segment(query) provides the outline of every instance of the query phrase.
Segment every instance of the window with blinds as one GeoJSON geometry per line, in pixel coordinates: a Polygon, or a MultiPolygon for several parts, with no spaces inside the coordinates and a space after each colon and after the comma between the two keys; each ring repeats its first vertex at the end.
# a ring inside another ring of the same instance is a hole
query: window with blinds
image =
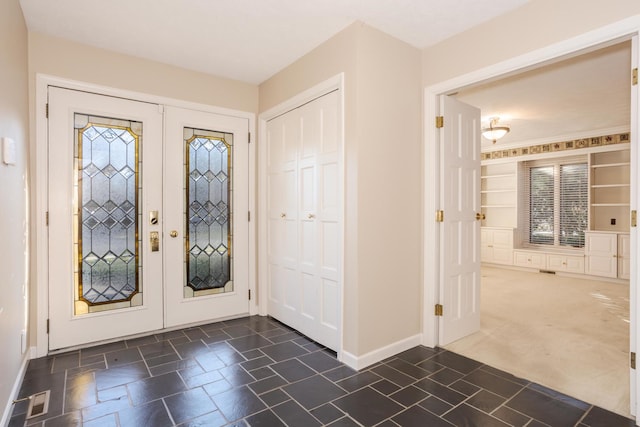
{"type": "Polygon", "coordinates": [[[588,225],[588,164],[584,156],[570,158],[525,162],[524,167],[525,174],[522,205],[520,223],[526,231],[529,245],[545,245],[580,248],[584,247],[584,233],[588,225]]]}

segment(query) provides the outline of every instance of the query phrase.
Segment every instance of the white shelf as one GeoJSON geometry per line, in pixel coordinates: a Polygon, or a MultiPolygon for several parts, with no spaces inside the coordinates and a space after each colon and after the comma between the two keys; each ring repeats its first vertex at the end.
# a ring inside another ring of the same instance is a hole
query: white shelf
{"type": "Polygon", "coordinates": [[[593,164],[592,163],[591,168],[602,168],[615,167],[630,166],[630,162],[621,162],[619,163],[597,164],[593,164]]]}
{"type": "Polygon", "coordinates": [[[628,184],[605,184],[591,185],[591,188],[613,188],[626,187],[630,187],[630,184],[626,183],[628,184]]]}
{"type": "Polygon", "coordinates": [[[494,190],[481,190],[481,193],[503,193],[514,192],[517,190],[515,189],[496,189],[494,190]]]}
{"type": "Polygon", "coordinates": [[[501,178],[510,177],[514,177],[517,175],[513,174],[496,174],[494,175],[482,175],[481,178],[482,179],[501,178]]]}

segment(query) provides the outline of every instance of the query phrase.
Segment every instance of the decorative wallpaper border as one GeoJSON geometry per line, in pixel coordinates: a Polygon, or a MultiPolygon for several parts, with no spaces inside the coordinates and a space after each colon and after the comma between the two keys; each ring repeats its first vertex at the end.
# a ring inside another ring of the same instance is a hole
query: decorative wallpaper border
{"type": "Polygon", "coordinates": [[[617,134],[601,136],[574,140],[536,145],[525,147],[521,147],[503,150],[498,150],[481,153],[481,160],[489,160],[502,158],[523,156],[542,153],[564,151],[593,147],[626,143],[630,142],[630,132],[617,134]]]}

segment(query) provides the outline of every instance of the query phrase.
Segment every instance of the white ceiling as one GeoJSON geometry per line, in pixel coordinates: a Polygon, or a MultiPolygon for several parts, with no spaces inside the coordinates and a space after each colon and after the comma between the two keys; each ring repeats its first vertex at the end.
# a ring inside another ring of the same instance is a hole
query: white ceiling
{"type": "MultiPolygon", "coordinates": [[[[484,126],[488,125],[490,117],[500,117],[500,123],[511,126],[511,131],[497,143],[496,147],[575,139],[579,137],[600,136],[613,130],[626,131],[629,127],[631,98],[631,45],[627,41],[484,84],[460,90],[454,95],[457,99],[480,108],[484,126]]],[[[490,146],[492,142],[482,139],[483,146],[490,146]]]]}
{"type": "MultiPolygon", "coordinates": [[[[528,0],[107,0],[20,0],[29,30],[43,33],[127,54],[202,72],[255,84],[261,83],[355,21],[362,21],[418,48],[422,49],[525,4],[528,0]]],[[[511,131],[497,146],[509,146],[565,136],[592,135],[600,130],[628,128],[630,109],[630,46],[628,42],[488,83],[459,90],[456,97],[481,109],[484,123],[492,116],[502,116],[501,122],[511,126],[511,131]]],[[[485,146],[492,143],[482,140],[485,146]]]]}
{"type": "Polygon", "coordinates": [[[29,30],[52,35],[107,49],[211,74],[256,84],[261,83],[355,21],[361,21],[421,49],[525,4],[528,0],[107,0],[20,0],[29,30]]]}

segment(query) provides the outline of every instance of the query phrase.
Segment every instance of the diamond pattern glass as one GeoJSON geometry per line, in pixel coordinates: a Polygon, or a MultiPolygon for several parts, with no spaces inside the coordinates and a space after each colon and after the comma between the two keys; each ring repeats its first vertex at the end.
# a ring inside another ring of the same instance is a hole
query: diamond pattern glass
{"type": "Polygon", "coordinates": [[[185,189],[186,211],[186,278],[184,296],[189,297],[233,291],[232,272],[232,223],[231,219],[232,183],[232,147],[233,135],[197,129],[185,128],[185,189]]]}
{"type": "Polygon", "coordinates": [[[77,209],[75,225],[76,265],[76,294],[75,301],[76,315],[134,306],[142,303],[139,275],[138,229],[139,225],[138,199],[140,190],[138,181],[139,161],[139,147],[141,140],[142,123],[76,114],[76,148],[75,152],[76,196],[75,202],[77,209]]]}

